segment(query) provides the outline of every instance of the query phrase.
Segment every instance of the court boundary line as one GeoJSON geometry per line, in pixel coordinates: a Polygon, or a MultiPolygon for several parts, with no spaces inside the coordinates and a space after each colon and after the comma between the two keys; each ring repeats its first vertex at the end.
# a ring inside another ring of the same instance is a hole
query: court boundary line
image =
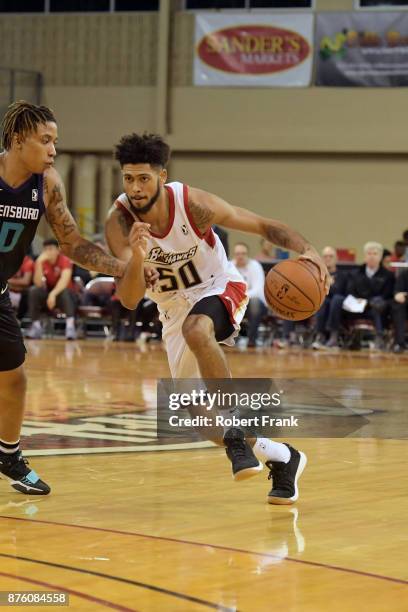
{"type": "MultiPolygon", "coordinates": [[[[75,590],[71,588],[46,582],[32,578],[30,578],[23,576],[19,576],[5,572],[0,571],[0,576],[1,576],[46,587],[52,589],[59,589],[59,590],[93,602],[101,604],[109,608],[118,610],[122,612],[139,612],[134,608],[129,608],[113,602],[84,593],[75,590]]],[[[10,555],[7,556],[10,557],[18,559],[18,557],[14,557],[10,555]]]]}
{"type": "Polygon", "coordinates": [[[82,529],[142,538],[176,543],[209,548],[210,547],[215,549],[276,559],[283,561],[287,561],[299,564],[352,574],[366,577],[378,579],[408,586],[408,580],[383,575],[370,572],[313,561],[293,558],[288,556],[283,559],[271,553],[265,553],[243,549],[208,543],[204,543],[163,536],[157,536],[153,535],[99,527],[36,519],[28,519],[20,517],[13,517],[4,515],[0,515],[0,519],[7,519],[30,523],[35,523],[58,526],[82,529]]]}
{"type": "MultiPolygon", "coordinates": [[[[124,583],[133,586],[158,593],[164,595],[170,596],[223,612],[234,612],[231,608],[222,606],[200,598],[175,591],[147,583],[133,580],[131,579],[77,567],[39,559],[4,553],[0,553],[0,558],[14,559],[31,563],[43,565],[56,568],[85,574],[106,579],[124,583]]],[[[138,612],[137,610],[123,607],[117,607],[121,604],[113,604],[115,608],[127,612],[138,612]]],[[[57,587],[62,589],[65,587],[57,587]]]]}

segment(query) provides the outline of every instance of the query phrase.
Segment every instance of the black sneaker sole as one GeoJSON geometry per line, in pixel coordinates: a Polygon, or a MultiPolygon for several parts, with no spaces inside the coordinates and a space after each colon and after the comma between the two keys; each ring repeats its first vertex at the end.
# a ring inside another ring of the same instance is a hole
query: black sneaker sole
{"type": "Polygon", "coordinates": [[[272,495],[268,495],[267,500],[269,504],[280,505],[290,505],[296,502],[299,496],[299,493],[297,483],[305,468],[307,463],[307,457],[304,452],[299,451],[300,457],[299,463],[295,477],[294,487],[295,489],[295,493],[292,497],[288,498],[274,496],[272,495]]]}
{"type": "Polygon", "coordinates": [[[20,493],[27,495],[48,495],[51,491],[50,487],[46,490],[37,488],[24,484],[19,481],[16,481],[8,477],[4,474],[0,472],[0,479],[6,480],[14,490],[20,493]]]}
{"type": "Polygon", "coordinates": [[[246,480],[256,475],[261,471],[262,471],[264,466],[261,462],[258,462],[258,465],[256,466],[251,467],[243,469],[233,474],[233,477],[234,481],[241,481],[246,480]]]}

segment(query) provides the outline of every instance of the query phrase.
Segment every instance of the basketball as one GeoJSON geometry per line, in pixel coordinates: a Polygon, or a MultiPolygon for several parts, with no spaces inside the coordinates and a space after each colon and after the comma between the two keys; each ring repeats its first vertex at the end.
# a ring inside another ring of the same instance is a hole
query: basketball
{"type": "Polygon", "coordinates": [[[307,319],[318,311],[325,297],[324,283],[320,278],[319,270],[314,263],[304,260],[286,260],[279,263],[268,272],[265,282],[265,297],[271,309],[280,317],[287,320],[296,321],[307,319]]]}

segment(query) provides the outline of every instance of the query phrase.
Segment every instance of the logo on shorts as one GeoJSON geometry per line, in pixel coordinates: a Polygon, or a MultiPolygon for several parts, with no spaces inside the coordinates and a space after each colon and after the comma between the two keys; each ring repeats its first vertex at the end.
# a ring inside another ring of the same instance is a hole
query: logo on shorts
{"type": "Polygon", "coordinates": [[[38,201],[38,189],[32,189],[32,201],[38,201]]]}

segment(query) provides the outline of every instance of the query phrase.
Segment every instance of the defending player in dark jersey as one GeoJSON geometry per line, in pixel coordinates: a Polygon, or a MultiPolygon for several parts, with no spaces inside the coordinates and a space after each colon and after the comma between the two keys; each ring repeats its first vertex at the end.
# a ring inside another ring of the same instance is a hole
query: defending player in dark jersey
{"type": "MultiPolygon", "coordinates": [[[[51,490],[29,466],[19,450],[19,439],[24,410],[26,384],[23,363],[25,359],[25,349],[19,325],[13,311],[8,293],[7,279],[13,276],[20,266],[34,237],[40,218],[44,213],[65,255],[83,267],[112,276],[126,276],[126,264],[111,256],[95,245],[81,237],[76,224],[67,207],[64,186],[58,172],[52,167],[56,155],[57,127],[55,117],[50,109],[20,101],[11,105],[5,114],[2,125],[2,145],[4,150],[0,155],[0,477],[7,479],[13,488],[25,494],[46,495],[51,490]]],[[[148,270],[146,279],[150,278],[148,270]]]]}

